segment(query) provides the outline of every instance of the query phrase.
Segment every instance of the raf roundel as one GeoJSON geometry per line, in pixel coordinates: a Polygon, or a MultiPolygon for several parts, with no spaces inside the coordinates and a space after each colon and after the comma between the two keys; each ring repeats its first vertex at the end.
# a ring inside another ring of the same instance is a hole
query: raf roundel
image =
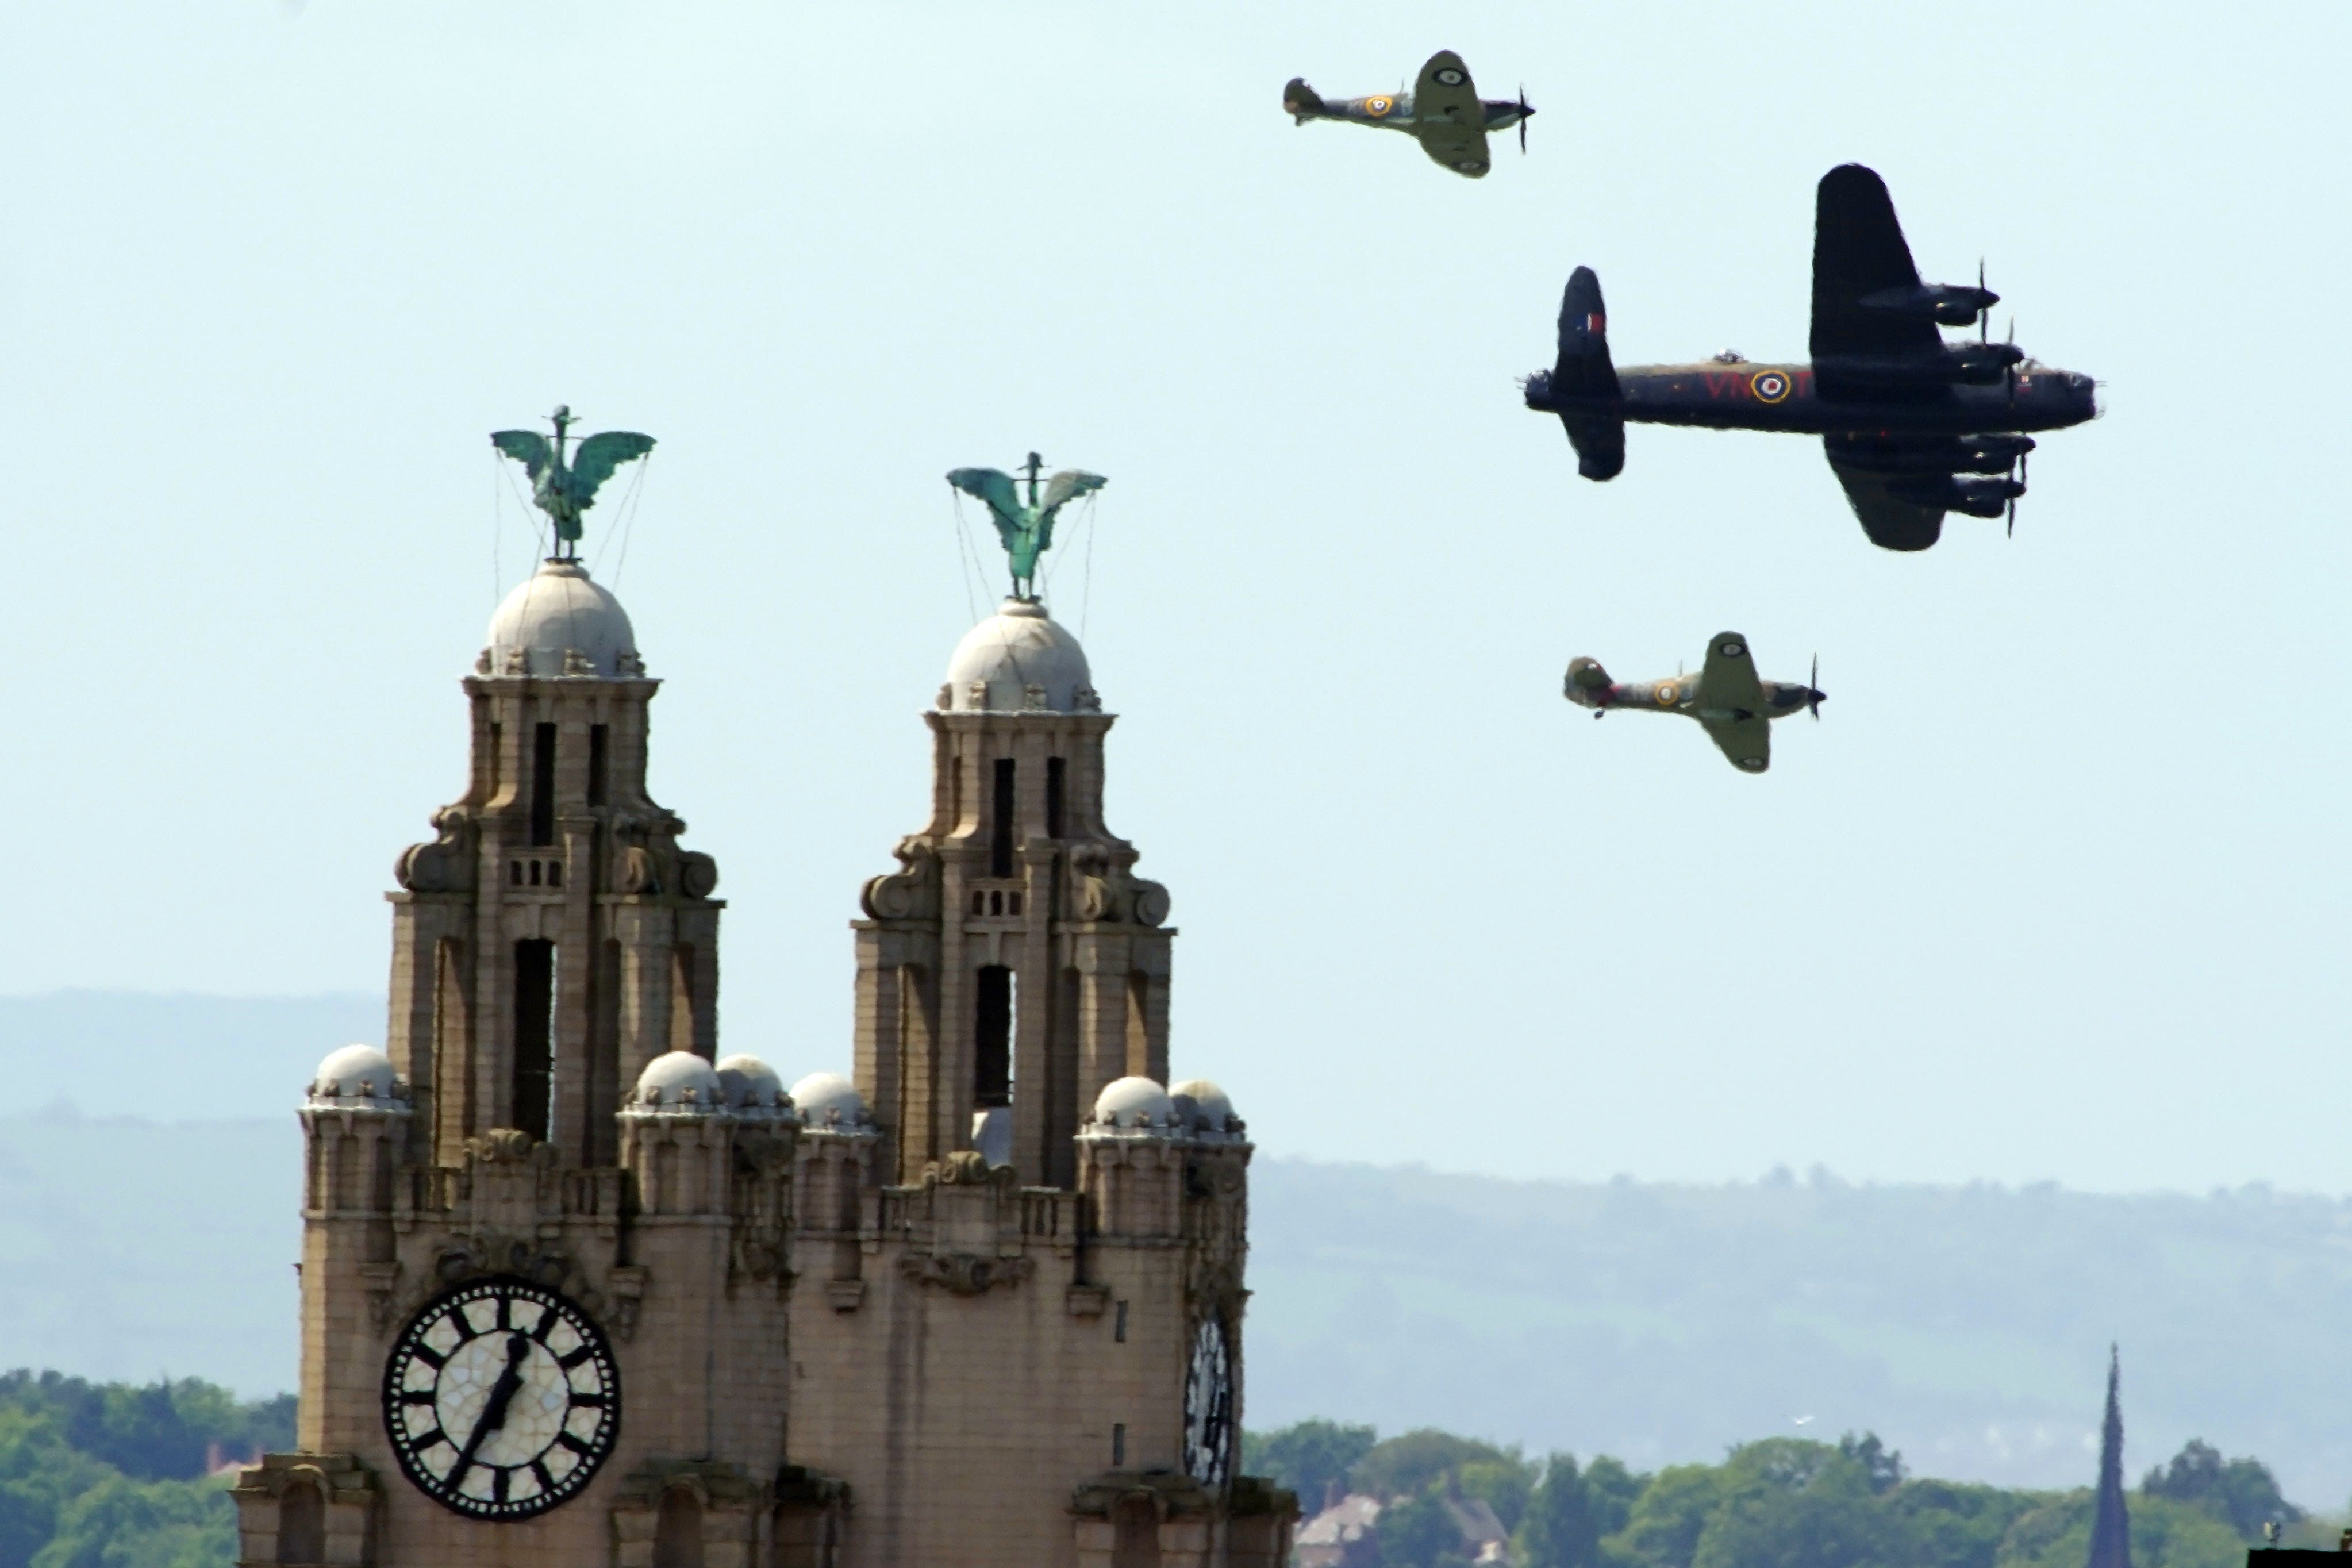
{"type": "Polygon", "coordinates": [[[1780,403],[1788,396],[1791,388],[1791,380],[1786,373],[1779,370],[1766,370],[1756,373],[1750,379],[1750,389],[1759,401],[1769,405],[1780,403]]]}
{"type": "Polygon", "coordinates": [[[1363,106],[1366,113],[1375,118],[1384,117],[1390,112],[1393,105],[1393,100],[1384,96],[1376,96],[1364,100],[1363,106]]]}
{"type": "Polygon", "coordinates": [[[1672,707],[1677,700],[1678,693],[1676,686],[1670,684],[1664,684],[1657,688],[1654,694],[1654,699],[1659,707],[1672,707]]]}
{"type": "Polygon", "coordinates": [[[413,1484],[444,1507],[467,1517],[495,1521],[522,1520],[546,1511],[579,1494],[611,1452],[618,1432],[621,1409],[617,1368],[605,1336],[582,1309],[556,1291],[518,1278],[472,1281],[436,1299],[418,1312],[400,1336],[386,1366],[383,1398],[386,1430],[400,1468],[413,1484]]]}
{"type": "Polygon", "coordinates": [[[1467,79],[1465,72],[1457,68],[1446,67],[1439,69],[1435,74],[1435,80],[1441,84],[1451,87],[1460,86],[1467,79]]]}

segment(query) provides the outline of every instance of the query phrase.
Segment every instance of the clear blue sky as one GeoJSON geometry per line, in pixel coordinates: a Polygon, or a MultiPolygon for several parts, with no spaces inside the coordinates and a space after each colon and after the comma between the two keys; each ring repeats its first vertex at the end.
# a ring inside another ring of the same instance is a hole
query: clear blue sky
{"type": "MultiPolygon", "coordinates": [[[[1851,1177],[2347,1189],[2346,725],[2327,698],[2347,655],[2342,311],[2349,13],[2341,5],[1319,6],[246,4],[24,7],[0,69],[0,361],[11,833],[0,985],[293,994],[382,986],[390,862],[461,779],[461,674],[530,543],[484,437],[568,400],[590,423],[658,436],[620,587],[658,676],[656,788],[723,869],[725,1041],[797,1072],[846,1064],[855,889],[923,816],[927,704],[969,614],[943,470],[1044,454],[1108,474],[1090,571],[1073,554],[1051,586],[1116,710],[1110,818],[1175,895],[1177,1068],[1223,1079],[1269,1150],[1511,1173],[1712,1178],[1822,1162],[1851,1177]],[[1923,558],[1871,549],[1807,440],[1636,428],[1622,479],[1584,484],[1555,424],[1519,408],[1513,377],[1546,362],[1561,279],[1578,261],[1600,269],[1620,361],[1803,351],[1813,182],[1853,158],[1883,171],[1927,276],[1969,279],[1981,254],[2030,352],[2105,379],[2106,418],[2044,443],[2015,539],[1964,518],[1923,558]],[[1668,671],[1732,626],[1784,678],[1821,652],[1826,721],[1781,725],[1770,775],[1739,776],[1687,724],[1585,719],[1557,695],[1573,653],[1630,677],[1668,671]],[[1448,177],[1401,139],[1287,121],[1277,94],[1294,73],[1334,95],[1391,89],[1439,45],[1542,111],[1483,183],[1448,177]]],[[[590,540],[614,577],[608,507],[590,540]]]]}

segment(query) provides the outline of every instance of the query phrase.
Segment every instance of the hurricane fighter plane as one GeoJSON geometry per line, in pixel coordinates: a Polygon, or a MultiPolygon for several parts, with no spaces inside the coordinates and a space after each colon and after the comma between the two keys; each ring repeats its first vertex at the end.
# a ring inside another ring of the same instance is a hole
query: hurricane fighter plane
{"type": "Polygon", "coordinates": [[[1769,721],[1809,710],[1817,721],[1825,693],[1817,689],[1818,662],[1805,685],[1759,680],[1745,637],[1729,631],[1718,634],[1710,644],[1704,667],[1698,676],[1635,683],[1615,683],[1597,660],[1580,657],[1570,660],[1562,693],[1570,702],[1591,710],[1596,721],[1615,709],[1679,713],[1697,720],[1725,755],[1742,771],[1759,774],[1769,763],[1769,721]]]}
{"type": "Polygon", "coordinates": [[[1443,166],[1470,178],[1484,177],[1490,166],[1486,133],[1519,126],[1522,152],[1526,146],[1526,121],[1534,111],[1522,91],[1517,100],[1481,100],[1462,59],[1450,50],[1440,50],[1423,65],[1412,91],[1327,102],[1297,77],[1285,87],[1283,106],[1299,126],[1316,119],[1351,122],[1404,132],[1413,136],[1431,158],[1443,166]]]}
{"type": "Polygon", "coordinates": [[[1866,166],[1833,168],[1818,184],[1809,363],[1752,363],[1729,352],[1696,363],[1614,368],[1607,345],[1601,289],[1592,270],[1580,266],[1569,279],[1559,320],[1558,363],[1525,382],[1527,406],[1559,415],[1586,479],[1607,481],[1622,471],[1626,421],[1821,435],[1829,462],[1870,540],[1887,550],[1923,551],[1937,542],[1947,510],[2014,521],[2032,432],[2064,428],[2096,417],[2095,384],[2089,375],[2040,365],[2010,342],[1990,343],[1987,314],[1999,295],[1977,286],[1922,283],[1883,181],[1866,166]],[[1979,325],[1977,340],[1948,342],[1937,328],[1979,325]]]}

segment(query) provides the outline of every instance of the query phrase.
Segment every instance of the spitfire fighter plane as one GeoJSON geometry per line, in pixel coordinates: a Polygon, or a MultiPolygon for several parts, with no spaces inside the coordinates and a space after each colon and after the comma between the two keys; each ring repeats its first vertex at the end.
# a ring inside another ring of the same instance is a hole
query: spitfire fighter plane
{"type": "Polygon", "coordinates": [[[1806,685],[1761,681],[1758,676],[1744,636],[1724,631],[1711,641],[1703,668],[1697,676],[1637,683],[1614,683],[1600,662],[1581,656],[1569,664],[1563,694],[1570,702],[1591,710],[1596,720],[1617,709],[1679,713],[1697,720],[1725,755],[1741,771],[1761,773],[1769,763],[1769,721],[1805,710],[1817,718],[1825,694],[1817,688],[1818,665],[1806,685]]]}
{"type": "Polygon", "coordinates": [[[1518,125],[1523,153],[1526,146],[1526,121],[1535,111],[1522,94],[1515,100],[1481,100],[1462,59],[1450,50],[1440,50],[1423,65],[1412,91],[1327,102],[1300,79],[1294,78],[1285,88],[1283,106],[1299,126],[1316,119],[1358,123],[1400,131],[1412,135],[1434,162],[1469,178],[1484,177],[1490,166],[1486,134],[1518,125]]]}
{"type": "Polygon", "coordinates": [[[1608,351],[1601,286],[1591,268],[1579,267],[1569,280],[1559,318],[1558,363],[1525,382],[1526,405],[1559,415],[1586,479],[1605,481],[1622,471],[1626,421],[1817,434],[1864,529],[1874,543],[1893,551],[1923,551],[1937,542],[1947,510],[2014,521],[2032,432],[2071,427],[2098,415],[2093,378],[2038,364],[2011,344],[1989,342],[1988,310],[2000,297],[1982,286],[1921,282],[1884,182],[1866,166],[1832,169],[1818,184],[1809,363],[1753,363],[1730,352],[1702,363],[1615,369],[1608,351]],[[1947,342],[1937,328],[1978,324],[1978,340],[1947,342]]]}

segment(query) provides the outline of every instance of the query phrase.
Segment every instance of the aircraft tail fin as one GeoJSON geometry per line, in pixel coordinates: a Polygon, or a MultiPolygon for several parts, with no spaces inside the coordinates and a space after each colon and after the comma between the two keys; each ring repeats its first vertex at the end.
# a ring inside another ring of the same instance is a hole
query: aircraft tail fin
{"type": "Polygon", "coordinates": [[[1310,118],[1326,112],[1326,105],[1319,96],[1300,78],[1294,78],[1285,86],[1283,102],[1284,110],[1293,115],[1295,123],[1303,125],[1310,118]]]}
{"type": "Polygon", "coordinates": [[[1590,409],[1560,410],[1562,424],[1580,459],[1580,474],[1599,482],[1615,477],[1623,467],[1623,420],[1616,406],[1621,392],[1606,341],[1605,308],[1598,278],[1590,268],[1580,266],[1573,271],[1565,290],[1559,325],[1559,353],[1549,387],[1555,399],[1594,404],[1590,409]]]}

